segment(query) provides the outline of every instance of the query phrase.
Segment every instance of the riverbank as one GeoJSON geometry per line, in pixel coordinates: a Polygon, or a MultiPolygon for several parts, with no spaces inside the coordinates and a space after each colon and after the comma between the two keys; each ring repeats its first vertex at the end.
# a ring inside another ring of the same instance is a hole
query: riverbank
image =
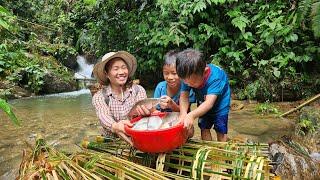
{"type": "MultiPolygon", "coordinates": [[[[18,168],[22,157],[22,152],[27,146],[26,142],[33,143],[35,139],[38,135],[42,135],[48,143],[53,145],[57,149],[66,152],[75,152],[80,150],[79,145],[84,138],[101,134],[99,131],[100,126],[94,110],[91,104],[91,96],[89,90],[84,90],[81,92],[64,93],[54,95],[20,99],[9,101],[18,118],[22,119],[22,124],[21,128],[15,127],[2,112],[0,115],[2,122],[0,129],[0,137],[2,140],[0,143],[0,162],[2,165],[0,169],[0,179],[12,179],[16,177],[18,168]]],[[[291,135],[294,131],[294,126],[298,114],[292,114],[287,118],[284,119],[278,118],[276,114],[257,114],[256,109],[260,104],[256,102],[242,101],[233,101],[243,105],[243,108],[231,111],[229,117],[229,130],[228,134],[229,138],[239,141],[244,142],[252,141],[257,142],[271,142],[284,135],[291,135]]],[[[284,112],[302,103],[302,101],[290,102],[272,103],[279,111],[284,112]]],[[[200,139],[200,131],[195,121],[195,139],[200,139]]],[[[320,101],[312,103],[312,106],[320,107],[320,101]]],[[[153,92],[148,90],[148,96],[151,97],[153,92]]],[[[211,132],[215,137],[215,133],[211,132]]]]}

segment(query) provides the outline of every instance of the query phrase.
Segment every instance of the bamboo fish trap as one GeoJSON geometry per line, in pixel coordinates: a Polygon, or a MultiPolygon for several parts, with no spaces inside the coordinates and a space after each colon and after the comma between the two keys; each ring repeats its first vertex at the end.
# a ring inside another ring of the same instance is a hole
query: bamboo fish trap
{"type": "Polygon", "coordinates": [[[169,179],[156,172],[152,169],[123,159],[117,157],[99,153],[82,152],[75,154],[72,158],[72,160],[89,171],[88,172],[95,175],[101,179],[129,179],[127,180],[136,179],[147,180],[151,179],[158,180],[169,180],[169,179]]]}
{"type": "Polygon", "coordinates": [[[203,179],[206,177],[210,177],[210,179],[269,179],[272,175],[268,172],[270,172],[271,166],[269,166],[269,161],[266,157],[246,154],[239,151],[227,150],[214,147],[204,146],[199,148],[193,146],[189,144],[173,151],[172,153],[168,154],[159,154],[156,164],[157,171],[168,171],[173,172],[179,175],[187,176],[192,179],[203,179]]]}
{"type": "Polygon", "coordinates": [[[88,142],[88,141],[83,144],[85,148],[91,149],[97,151],[109,153],[116,156],[156,169],[157,172],[167,177],[176,175],[180,178],[187,179],[201,179],[205,178],[218,179],[273,179],[273,174],[269,173],[271,169],[270,162],[267,157],[268,153],[268,144],[263,144],[229,143],[197,141],[191,141],[180,148],[177,149],[170,153],[164,154],[146,154],[133,149],[125,149],[122,142],[118,140],[113,140],[109,139],[108,142],[101,143],[101,140],[88,142]]]}
{"type": "Polygon", "coordinates": [[[151,179],[160,180],[166,180],[169,179],[159,173],[156,173],[153,169],[140,165],[134,163],[108,154],[81,152],[73,155],[67,156],[64,154],[47,145],[43,139],[38,139],[33,150],[28,152],[25,151],[22,162],[20,166],[18,179],[51,179],[55,180],[66,179],[74,180],[83,179],[94,179],[98,180],[107,179],[140,179],[147,180],[151,179]]]}

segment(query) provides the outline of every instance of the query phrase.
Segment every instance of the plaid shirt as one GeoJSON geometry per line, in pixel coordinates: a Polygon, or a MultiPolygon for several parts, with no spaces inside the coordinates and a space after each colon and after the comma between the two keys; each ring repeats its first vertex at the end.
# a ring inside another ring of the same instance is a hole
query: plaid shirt
{"type": "Polygon", "coordinates": [[[109,134],[111,131],[111,126],[113,123],[128,119],[127,115],[136,102],[147,97],[145,89],[142,86],[133,84],[132,88],[127,88],[125,92],[124,93],[123,99],[118,97],[111,91],[111,87],[109,86],[104,87],[105,91],[102,90],[104,89],[99,90],[93,97],[92,102],[93,106],[95,107],[96,113],[104,130],[104,134],[109,134]],[[106,92],[106,96],[108,96],[109,100],[108,104],[106,103],[105,98],[102,92],[106,92]],[[133,87],[133,86],[137,86],[138,87],[133,87]]]}

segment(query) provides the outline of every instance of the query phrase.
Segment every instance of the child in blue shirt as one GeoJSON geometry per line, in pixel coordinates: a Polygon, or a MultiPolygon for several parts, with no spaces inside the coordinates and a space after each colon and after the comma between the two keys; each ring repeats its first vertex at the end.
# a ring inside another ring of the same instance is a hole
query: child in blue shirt
{"type": "MultiPolygon", "coordinates": [[[[177,52],[175,51],[169,51],[165,56],[165,58],[163,68],[163,74],[165,81],[160,82],[156,87],[154,94],[154,98],[161,98],[160,104],[161,105],[157,107],[157,110],[161,111],[170,112],[174,111],[175,112],[179,112],[180,110],[179,106],[179,102],[181,87],[181,81],[176,72],[176,58],[177,52]]],[[[194,104],[195,100],[195,96],[192,90],[189,96],[189,102],[194,104]]],[[[189,104],[188,108],[188,110],[190,106],[189,104]]]]}
{"type": "Polygon", "coordinates": [[[193,123],[196,118],[199,118],[198,124],[201,130],[201,138],[204,140],[212,140],[210,129],[213,127],[216,132],[218,141],[227,141],[228,121],[228,115],[230,107],[231,94],[227,74],[219,67],[215,65],[206,63],[201,52],[193,49],[187,49],[177,54],[176,67],[178,75],[183,81],[180,98],[180,118],[184,123],[184,127],[189,130],[189,136],[193,134],[193,123]],[[196,109],[188,113],[189,101],[189,92],[191,89],[195,92],[198,105],[196,109]]]}

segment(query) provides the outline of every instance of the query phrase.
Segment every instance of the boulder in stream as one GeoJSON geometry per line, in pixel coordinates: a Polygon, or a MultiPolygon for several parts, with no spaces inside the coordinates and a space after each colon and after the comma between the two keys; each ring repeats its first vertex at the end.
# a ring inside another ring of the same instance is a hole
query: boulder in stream
{"type": "Polygon", "coordinates": [[[275,174],[283,179],[299,180],[304,179],[315,179],[313,180],[319,179],[320,175],[320,163],[311,157],[308,151],[305,147],[298,143],[290,137],[284,135],[281,139],[275,142],[271,143],[269,147],[270,159],[275,163],[273,169],[275,174]]]}
{"type": "Polygon", "coordinates": [[[77,86],[75,80],[71,80],[67,81],[62,79],[62,78],[50,72],[46,74],[43,79],[44,79],[44,84],[42,90],[39,92],[42,94],[48,94],[66,92],[75,91],[77,86]]]}

